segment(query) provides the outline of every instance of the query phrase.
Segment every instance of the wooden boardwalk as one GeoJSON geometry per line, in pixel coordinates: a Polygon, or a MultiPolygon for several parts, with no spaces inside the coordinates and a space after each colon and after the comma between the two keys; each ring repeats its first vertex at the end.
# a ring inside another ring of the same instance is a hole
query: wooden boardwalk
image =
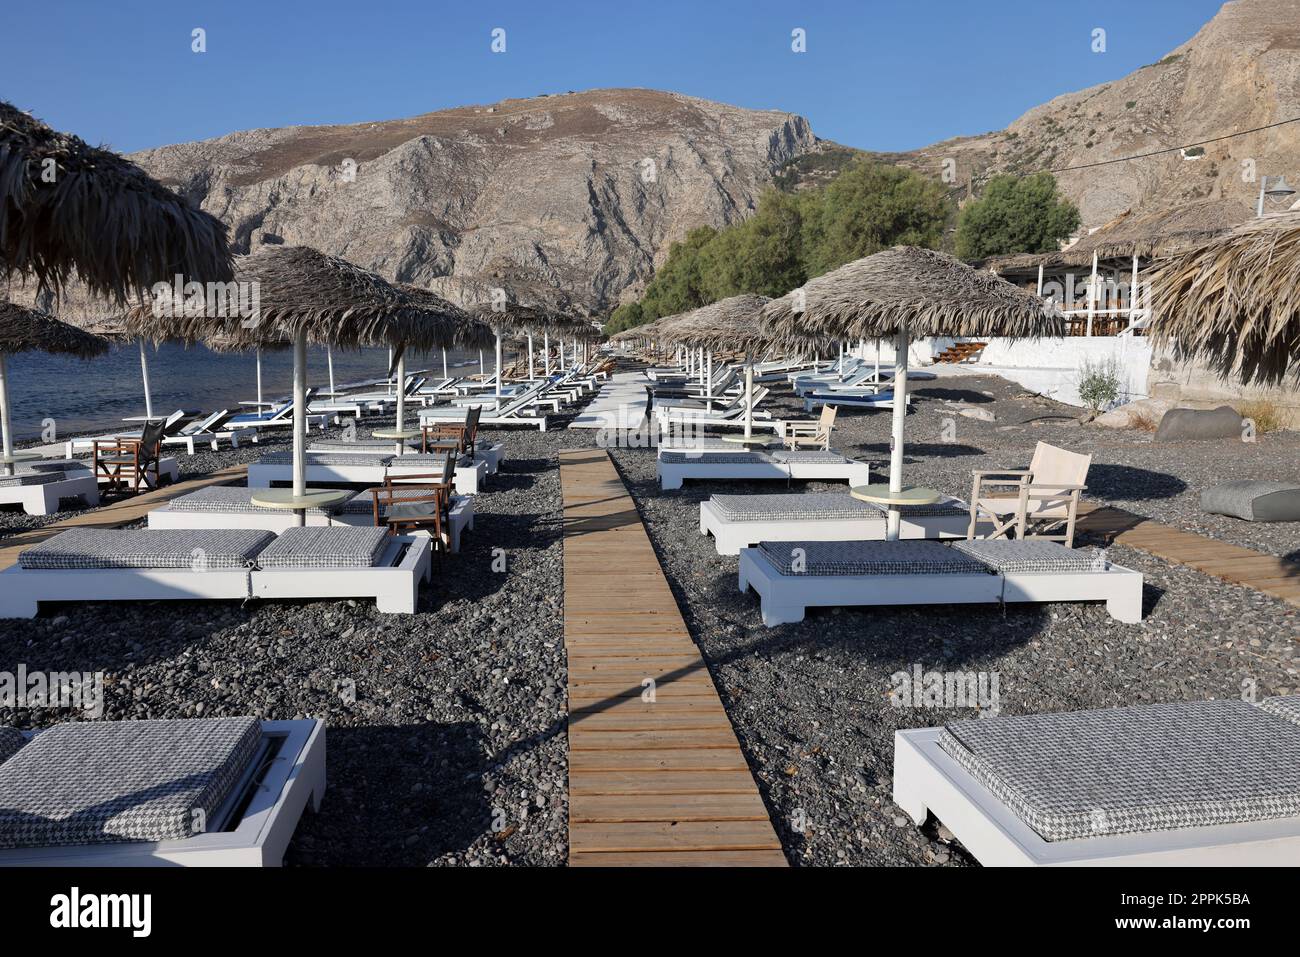
{"type": "Polygon", "coordinates": [[[572,865],[785,866],[784,854],[706,666],[685,625],[635,507],[607,453],[601,449],[560,452],[564,515],[564,633],[568,659],[569,739],[569,861],[572,865]]]}
{"type": "Polygon", "coordinates": [[[1300,565],[1295,562],[1178,529],[1115,507],[1091,504],[1082,506],[1078,530],[1103,536],[1107,540],[1142,550],[1165,560],[1190,567],[1209,575],[1252,588],[1295,605],[1300,605],[1300,565]]]}
{"type": "Polygon", "coordinates": [[[122,498],[112,504],[80,512],[70,517],[40,528],[0,538],[0,571],[15,565],[19,552],[68,528],[79,527],[113,528],[130,524],[141,519],[151,510],[179,496],[207,486],[227,484],[243,480],[248,472],[246,464],[224,468],[212,473],[180,481],[139,495],[122,498]]]}

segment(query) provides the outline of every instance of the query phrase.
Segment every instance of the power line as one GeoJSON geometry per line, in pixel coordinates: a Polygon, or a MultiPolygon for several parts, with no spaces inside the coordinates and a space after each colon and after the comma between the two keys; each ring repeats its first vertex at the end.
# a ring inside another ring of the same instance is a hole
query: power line
{"type": "Polygon", "coordinates": [[[1300,117],[1296,117],[1255,128],[1239,131],[1222,136],[1197,142],[1104,161],[1049,170],[1049,172],[1056,173],[1087,169],[1161,155],[1215,143],[1242,136],[1269,130],[1300,121],[1300,117]]]}

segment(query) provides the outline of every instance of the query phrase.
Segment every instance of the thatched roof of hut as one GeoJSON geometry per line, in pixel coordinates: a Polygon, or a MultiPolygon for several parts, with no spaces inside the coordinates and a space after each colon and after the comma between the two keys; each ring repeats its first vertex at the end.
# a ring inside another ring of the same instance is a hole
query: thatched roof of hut
{"type": "Polygon", "coordinates": [[[225,225],[147,175],[141,168],[110,150],[92,147],[75,136],[58,132],[7,102],[0,101],[0,271],[33,278],[42,286],[58,292],[75,276],[94,294],[122,303],[147,291],[155,282],[170,281],[178,274],[198,282],[230,280],[232,266],[225,225]]]}
{"type": "Polygon", "coordinates": [[[741,294],[683,313],[661,319],[660,334],[666,342],[679,343],[695,348],[705,348],[720,351],[762,348],[766,344],[758,324],[758,316],[764,306],[771,300],[767,297],[751,294],[741,294]]]}
{"type": "Polygon", "coordinates": [[[1064,335],[1064,324],[1060,314],[1033,295],[988,272],[975,269],[942,252],[911,246],[899,246],[862,258],[823,275],[767,304],[762,311],[763,331],[782,346],[795,350],[815,336],[842,339],[877,338],[905,327],[911,336],[990,336],[1023,337],[1064,335]]]}
{"type": "Polygon", "coordinates": [[[465,330],[450,314],[425,311],[418,300],[371,271],[308,247],[268,245],[235,260],[235,280],[258,290],[260,305],[253,315],[213,315],[210,310],[186,310],[185,304],[166,299],[130,310],[124,323],[127,334],[157,340],[170,339],[193,343],[218,339],[248,348],[291,340],[302,330],[310,342],[345,347],[401,345],[421,351],[455,344],[465,330]]]}
{"type": "Polygon", "coordinates": [[[1150,212],[1128,211],[1054,256],[1066,266],[1090,266],[1095,251],[1100,260],[1137,257],[1150,258],[1170,255],[1204,243],[1242,223],[1252,215],[1252,211],[1239,200],[1222,199],[1213,201],[1186,204],[1170,209],[1150,212]]]}
{"type": "Polygon", "coordinates": [[[1176,353],[1186,358],[1203,360],[1223,376],[1237,376],[1247,383],[1276,384],[1287,378],[1288,371],[1300,382],[1300,212],[1252,220],[1196,249],[1161,262],[1150,276],[1152,317],[1149,333],[1157,344],[1171,344],[1176,353]]]}
{"type": "Polygon", "coordinates": [[[46,313],[0,299],[0,353],[11,354],[29,351],[42,351],[54,354],[65,354],[84,359],[92,358],[109,351],[110,341],[64,322],[46,313]]]}
{"type": "Polygon", "coordinates": [[[493,341],[492,329],[486,324],[455,304],[430,290],[413,284],[398,282],[396,287],[411,299],[427,315],[435,316],[454,327],[455,340],[446,344],[447,349],[452,347],[470,349],[484,347],[493,341]]]}

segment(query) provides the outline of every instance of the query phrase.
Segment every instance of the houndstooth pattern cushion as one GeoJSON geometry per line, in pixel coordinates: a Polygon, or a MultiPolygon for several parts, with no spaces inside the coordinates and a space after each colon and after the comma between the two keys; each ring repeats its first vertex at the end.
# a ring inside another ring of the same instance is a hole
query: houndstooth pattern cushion
{"type": "MultiPolygon", "coordinates": [[[[339,507],[338,512],[345,514],[373,514],[373,498],[371,489],[366,489],[346,501],[339,507]]],[[[395,485],[389,490],[377,489],[381,491],[391,491],[393,500],[399,500],[405,498],[417,498],[431,494],[429,490],[416,485],[404,487],[400,485],[395,485]]],[[[385,494],[381,499],[381,509],[383,502],[388,500],[389,496],[385,494]]]]}
{"type": "Polygon", "coordinates": [[[64,480],[64,474],[60,472],[22,472],[12,475],[6,475],[0,474],[0,487],[21,487],[48,484],[64,480]]]}
{"type": "Polygon", "coordinates": [[[729,464],[759,465],[772,463],[773,459],[764,453],[748,452],[739,452],[730,454],[709,452],[707,453],[679,451],[659,451],[659,461],[670,464],[701,463],[710,465],[729,464]]]}
{"type": "Polygon", "coordinates": [[[1264,820],[1300,814],[1300,727],[1244,701],[1204,701],[1055,714],[992,718],[948,724],[940,736],[941,747],[1031,828],[1050,841],[1264,820]]]}
{"type": "Polygon", "coordinates": [[[772,453],[773,460],[783,464],[845,464],[852,461],[841,454],[833,452],[811,450],[807,451],[790,451],[777,451],[772,453]]]}
{"type": "MultiPolygon", "coordinates": [[[[261,489],[231,486],[210,486],[173,499],[162,509],[165,511],[182,512],[229,513],[273,513],[284,515],[283,510],[253,504],[252,497],[261,489]]],[[[326,514],[324,510],[318,508],[306,509],[309,514],[318,515],[326,514]]]]}
{"type": "MultiPolygon", "coordinates": [[[[337,466],[341,465],[381,467],[387,465],[395,456],[391,454],[379,455],[335,453],[316,453],[308,452],[305,457],[307,466],[319,465],[326,466],[337,466]]],[[[254,464],[261,465],[293,465],[292,452],[278,452],[263,456],[254,464]]]]}
{"type": "Polygon", "coordinates": [[[269,531],[230,529],[110,529],[74,528],[63,531],[51,538],[20,553],[18,559],[20,566],[27,569],[57,569],[172,568],[237,569],[251,566],[258,554],[276,537],[269,531]]]}
{"type": "Polygon", "coordinates": [[[185,720],[153,720],[63,724],[40,733],[0,767],[0,848],[148,841],[182,840],[218,824],[215,816],[246,772],[260,745],[260,726],[253,717],[185,720]]]}
{"type": "Polygon", "coordinates": [[[729,521],[780,521],[859,520],[881,518],[880,513],[868,504],[843,493],[797,493],[793,494],[727,495],[713,495],[711,500],[717,513],[729,521]]]}
{"type": "Polygon", "coordinates": [[[321,440],[313,441],[309,454],[317,451],[328,452],[352,449],[372,451],[379,454],[393,450],[396,444],[396,440],[372,440],[321,440]]]}
{"type": "Polygon", "coordinates": [[[1296,695],[1270,697],[1261,702],[1259,706],[1269,712],[1296,724],[1300,726],[1300,694],[1296,695]]]}
{"type": "Polygon", "coordinates": [[[399,468],[408,468],[428,471],[445,466],[447,452],[441,453],[411,453],[393,457],[389,464],[390,469],[399,468]]]}
{"type": "Polygon", "coordinates": [[[986,573],[984,566],[936,542],[923,540],[901,541],[821,542],[761,542],[757,548],[782,575],[831,576],[955,574],[986,573]],[[796,560],[801,564],[803,571],[794,571],[796,560]]]}
{"type": "MultiPolygon", "coordinates": [[[[969,516],[969,506],[962,500],[950,497],[945,497],[932,504],[901,505],[895,507],[904,518],[969,516]]],[[[888,505],[871,502],[864,503],[881,514],[887,514],[890,509],[888,505]]]]}
{"type": "Polygon", "coordinates": [[[292,527],[286,530],[258,556],[258,567],[263,568],[353,568],[374,566],[384,549],[387,541],[387,530],[376,527],[335,527],[292,527]]]}
{"type": "Polygon", "coordinates": [[[1105,570],[1104,562],[1098,563],[1097,552],[1070,549],[1058,542],[1026,540],[997,540],[954,541],[952,547],[975,559],[994,571],[1004,574],[1031,573],[1079,573],[1105,570]]]}
{"type": "Polygon", "coordinates": [[[16,728],[5,726],[0,726],[0,765],[14,754],[26,743],[26,739],[22,732],[16,728]]]}

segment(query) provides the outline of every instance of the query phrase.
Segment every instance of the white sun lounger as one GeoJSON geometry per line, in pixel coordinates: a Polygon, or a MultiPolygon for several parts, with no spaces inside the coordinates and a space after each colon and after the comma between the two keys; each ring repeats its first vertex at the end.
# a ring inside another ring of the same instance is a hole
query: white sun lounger
{"type": "Polygon", "coordinates": [[[28,462],[17,468],[14,475],[0,474],[0,504],[19,504],[27,515],[46,515],[58,512],[62,499],[79,498],[88,506],[97,506],[99,502],[98,482],[85,461],[71,459],[28,462]]]}
{"type": "Polygon", "coordinates": [[[250,717],[120,721],[71,722],[30,734],[0,727],[0,738],[19,736],[20,742],[0,743],[0,867],[279,866],[305,809],[319,810],[326,786],[325,723],[319,720],[260,721],[250,717]]]}
{"type": "MultiPolygon", "coordinates": [[[[735,555],[743,548],[763,542],[881,540],[885,538],[887,507],[855,499],[846,493],[794,493],[790,494],[716,495],[700,504],[699,533],[713,535],[717,554],[735,555]]],[[[958,499],[946,497],[932,505],[903,507],[899,537],[906,539],[965,538],[968,526],[968,506],[958,499]]]]}
{"type": "MultiPolygon", "coordinates": [[[[823,404],[832,404],[840,408],[869,408],[892,409],[894,404],[894,394],[892,390],[877,392],[866,390],[831,392],[819,391],[804,395],[804,411],[811,413],[823,404]]],[[[905,401],[908,406],[912,406],[912,395],[908,394],[905,401]]]]}
{"type": "Polygon", "coordinates": [[[35,617],[41,601],[141,601],[167,599],[324,599],[373,598],[382,613],[415,613],[420,582],[430,577],[431,547],[427,537],[390,536],[381,528],[294,527],[277,536],[265,531],[238,529],[69,529],[18,554],[18,563],[0,573],[0,617],[35,617]]]}
{"type": "MultiPolygon", "coordinates": [[[[400,482],[404,474],[427,475],[441,470],[446,456],[414,454],[401,455],[369,455],[336,452],[332,453],[308,453],[306,457],[306,482],[317,485],[350,484],[380,485],[388,477],[400,482]]],[[[268,488],[277,482],[291,482],[293,478],[292,452],[279,452],[266,456],[249,465],[247,485],[253,488],[268,488]]],[[[455,468],[454,488],[459,494],[475,495],[486,486],[487,461],[463,456],[455,468]]]]}
{"type": "Polygon", "coordinates": [[[981,864],[1049,866],[1293,866],[1300,858],[1300,696],[1267,698],[1258,704],[1235,700],[1169,703],[1103,710],[978,719],[931,728],[895,732],[893,799],[919,826],[931,812],[981,864]]]}
{"type": "MultiPolygon", "coordinates": [[[[308,453],[340,454],[359,454],[373,456],[395,453],[396,444],[395,440],[322,440],[312,443],[308,448],[308,453]]],[[[479,440],[475,445],[473,457],[476,461],[481,459],[486,465],[486,474],[491,475],[497,474],[501,463],[504,459],[504,444],[479,440]]],[[[405,454],[419,454],[420,440],[412,439],[404,443],[409,451],[405,454]]]]}
{"type": "Polygon", "coordinates": [[[846,481],[852,486],[869,484],[870,464],[851,459],[834,452],[808,451],[741,452],[723,453],[660,449],[657,460],[657,473],[663,490],[680,489],[684,480],[731,480],[735,481],[768,479],[846,481]]]}
{"type": "Polygon", "coordinates": [[[1130,624],[1141,621],[1143,575],[1054,542],[991,540],[956,541],[950,545],[925,540],[891,541],[821,542],[807,541],[761,542],[757,547],[740,549],[739,586],[742,593],[752,588],[760,596],[763,623],[769,627],[802,621],[808,608],[899,605],[988,604],[1026,602],[1105,601],[1111,617],[1130,624]]]}
{"type": "MultiPolygon", "coordinates": [[[[148,527],[167,529],[212,528],[259,529],[279,533],[298,525],[295,512],[255,505],[250,501],[258,489],[238,486],[210,486],[181,496],[147,514],[148,527]]],[[[373,499],[370,490],[362,490],[332,510],[313,508],[305,511],[306,526],[353,526],[364,527],[373,525],[373,499]]],[[[459,552],[462,533],[474,527],[474,496],[454,495],[450,505],[447,546],[452,553],[459,552]]],[[[409,490],[410,495],[428,494],[417,487],[409,490]]],[[[404,497],[400,486],[393,493],[396,498],[404,497]]]]}
{"type": "MultiPolygon", "coordinates": [[[[539,416],[531,414],[535,408],[534,400],[542,393],[546,384],[542,383],[490,411],[484,408],[479,420],[480,425],[488,426],[527,425],[536,427],[541,431],[547,431],[547,418],[544,414],[539,416]]],[[[421,424],[441,422],[463,422],[469,414],[469,406],[438,406],[421,410],[419,414],[421,424]]]]}

